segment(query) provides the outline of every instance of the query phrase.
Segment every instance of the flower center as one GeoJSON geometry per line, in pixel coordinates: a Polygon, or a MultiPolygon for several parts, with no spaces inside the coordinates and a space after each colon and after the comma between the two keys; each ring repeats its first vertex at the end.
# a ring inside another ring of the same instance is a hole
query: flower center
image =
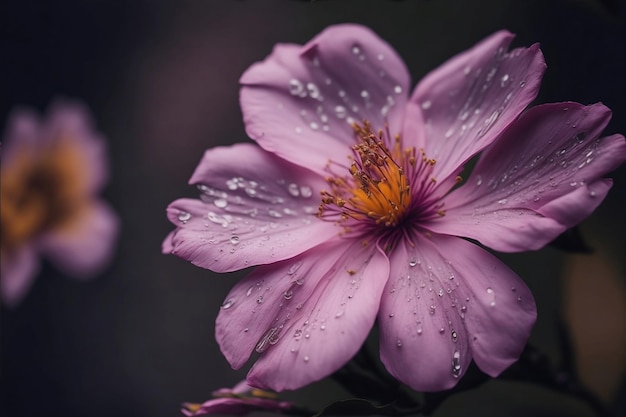
{"type": "Polygon", "coordinates": [[[84,168],[78,151],[70,140],[58,140],[43,149],[22,149],[11,159],[10,164],[3,163],[0,181],[0,202],[1,244],[2,252],[17,248],[30,239],[46,230],[65,226],[84,204],[83,188],[84,168]]]}
{"type": "Polygon", "coordinates": [[[396,134],[391,151],[385,144],[385,134],[382,130],[375,134],[367,121],[362,124],[353,124],[358,143],[352,147],[353,152],[352,163],[348,169],[349,175],[337,175],[326,178],[331,190],[322,192],[322,202],[319,208],[318,217],[339,217],[339,222],[345,222],[351,219],[361,222],[365,220],[388,227],[394,227],[404,218],[411,204],[411,187],[405,171],[405,167],[413,167],[416,163],[415,148],[402,149],[400,136],[396,134]]]}

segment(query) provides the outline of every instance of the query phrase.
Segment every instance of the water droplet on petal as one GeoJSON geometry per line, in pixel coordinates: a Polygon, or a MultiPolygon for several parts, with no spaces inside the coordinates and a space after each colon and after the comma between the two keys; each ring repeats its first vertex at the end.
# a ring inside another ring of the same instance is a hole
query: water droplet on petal
{"type": "Polygon", "coordinates": [[[398,340],[397,338],[396,345],[398,348],[402,347],[402,342],[399,338],[398,340]]]}
{"type": "Polygon", "coordinates": [[[309,362],[310,359],[309,356],[304,356],[303,359],[304,362],[309,362]]]}
{"type": "Polygon", "coordinates": [[[307,82],[307,89],[309,94],[311,98],[317,99],[320,98],[320,94],[319,89],[314,83],[309,82],[308,84],[307,82]]]}
{"type": "Polygon", "coordinates": [[[291,79],[289,82],[289,93],[295,96],[302,96],[302,94],[306,95],[306,92],[303,85],[299,80],[295,79],[291,79]]]}
{"type": "Polygon", "coordinates": [[[293,298],[293,292],[290,288],[283,293],[283,295],[284,299],[289,300],[293,298]]]}
{"type": "Polygon", "coordinates": [[[295,274],[302,265],[302,261],[299,261],[291,265],[287,271],[288,276],[289,275],[291,275],[295,274]]]}
{"type": "Polygon", "coordinates": [[[213,201],[213,203],[214,205],[219,208],[224,208],[228,205],[228,201],[225,199],[217,199],[213,201]]]}
{"type": "Polygon", "coordinates": [[[489,287],[486,290],[489,300],[489,305],[493,307],[494,306],[496,305],[495,297],[495,293],[493,289],[489,287]]]}
{"type": "Polygon", "coordinates": [[[452,330],[451,335],[452,340],[453,342],[457,342],[458,336],[457,332],[454,330],[452,330]]]}
{"type": "Polygon", "coordinates": [[[293,196],[296,197],[300,195],[300,193],[298,185],[294,183],[290,183],[292,184],[289,184],[288,189],[289,193],[293,196]]]}
{"type": "Polygon", "coordinates": [[[238,236],[231,236],[230,240],[231,244],[236,245],[239,243],[240,239],[238,236]]]}
{"type": "Polygon", "coordinates": [[[178,220],[184,224],[185,224],[190,220],[192,216],[191,213],[186,212],[184,211],[180,211],[178,215],[178,220]]]}
{"type": "Polygon", "coordinates": [[[230,298],[226,300],[225,300],[221,306],[222,309],[227,309],[231,308],[234,304],[235,303],[234,299],[230,298]]]}
{"type": "Polygon", "coordinates": [[[398,85],[394,87],[394,92],[397,94],[401,94],[402,92],[403,91],[401,86],[398,85]]]}
{"type": "Polygon", "coordinates": [[[452,365],[452,374],[454,378],[458,378],[460,376],[461,372],[460,352],[456,350],[453,354],[452,365]]]}
{"type": "Polygon", "coordinates": [[[256,300],[257,304],[262,304],[264,299],[263,295],[259,295],[256,300]]]}
{"type": "Polygon", "coordinates": [[[347,114],[347,109],[343,106],[339,105],[334,108],[336,117],[341,119],[345,118],[347,114]]]}

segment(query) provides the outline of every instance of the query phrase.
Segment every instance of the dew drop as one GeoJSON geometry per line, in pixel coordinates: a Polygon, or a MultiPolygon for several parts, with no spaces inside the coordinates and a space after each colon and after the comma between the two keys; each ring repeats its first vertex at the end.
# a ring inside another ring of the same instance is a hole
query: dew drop
{"type": "Polygon", "coordinates": [[[454,330],[452,330],[451,334],[451,338],[453,342],[457,342],[458,336],[457,332],[454,330]]]}
{"type": "Polygon", "coordinates": [[[262,304],[264,299],[263,295],[259,295],[256,300],[257,304],[262,304]]]}
{"type": "Polygon", "coordinates": [[[311,122],[309,125],[309,127],[313,130],[317,130],[319,129],[319,125],[315,122],[311,122]]]}
{"type": "Polygon", "coordinates": [[[299,80],[295,79],[291,79],[289,82],[289,93],[295,96],[299,96],[306,95],[306,92],[303,85],[299,80]]]}
{"type": "Polygon", "coordinates": [[[309,356],[304,356],[303,359],[304,362],[309,362],[310,359],[309,356]]]}
{"type": "Polygon", "coordinates": [[[283,215],[279,212],[275,210],[271,209],[268,210],[268,215],[275,218],[281,218],[282,216],[283,215]]]}
{"type": "Polygon", "coordinates": [[[505,74],[501,79],[501,87],[505,87],[509,79],[509,75],[507,74],[505,74]]]}
{"type": "Polygon", "coordinates": [[[184,211],[180,211],[178,215],[178,220],[184,224],[185,224],[190,220],[192,216],[191,213],[186,212],[184,211]]]}
{"type": "Polygon", "coordinates": [[[222,309],[227,309],[231,308],[234,304],[235,303],[234,299],[230,298],[226,300],[225,300],[221,306],[222,309]]]}
{"type": "Polygon", "coordinates": [[[396,345],[398,348],[402,347],[402,342],[399,338],[398,340],[397,338],[396,345]]]}
{"type": "Polygon", "coordinates": [[[458,378],[460,376],[461,372],[460,353],[459,351],[455,351],[453,354],[452,365],[452,375],[454,378],[458,378]]]}
{"type": "Polygon", "coordinates": [[[398,85],[394,87],[394,92],[397,94],[401,94],[403,90],[401,86],[398,85]]]}
{"type": "Polygon", "coordinates": [[[299,191],[302,198],[309,198],[313,195],[313,191],[311,187],[309,186],[301,186],[299,191]]]}
{"type": "Polygon", "coordinates": [[[228,205],[228,201],[225,199],[217,199],[213,201],[213,203],[214,205],[219,208],[224,208],[228,205]]]}
{"type": "Polygon", "coordinates": [[[380,61],[384,60],[384,55],[381,53],[380,52],[377,56],[377,59],[380,61]]]}
{"type": "Polygon", "coordinates": [[[335,113],[336,117],[340,119],[344,119],[345,118],[347,114],[347,109],[343,106],[339,105],[335,107],[335,113]]]}
{"type": "Polygon", "coordinates": [[[444,334],[445,332],[445,328],[441,327],[439,330],[440,335],[441,334],[444,334]]]}
{"type": "Polygon", "coordinates": [[[293,298],[293,292],[290,288],[283,293],[283,298],[287,300],[289,300],[293,298]]]}
{"type": "Polygon", "coordinates": [[[495,297],[495,293],[493,289],[490,287],[489,286],[486,290],[489,300],[489,305],[492,306],[492,307],[496,305],[495,297]]]}
{"type": "Polygon", "coordinates": [[[288,191],[292,196],[296,197],[300,195],[300,191],[298,185],[294,183],[290,183],[288,187],[288,191]]]}
{"type": "Polygon", "coordinates": [[[267,331],[257,344],[255,348],[255,352],[262,353],[268,349],[270,345],[276,344],[278,341],[278,334],[279,329],[276,327],[272,327],[267,331]]]}
{"type": "Polygon", "coordinates": [[[307,89],[309,94],[311,98],[317,99],[320,98],[320,94],[319,89],[314,83],[309,82],[308,84],[307,82],[307,89]]]}
{"type": "Polygon", "coordinates": [[[409,266],[412,267],[416,267],[414,266],[418,265],[418,261],[414,259],[411,259],[409,262],[409,266]]]}
{"type": "Polygon", "coordinates": [[[433,304],[431,305],[430,305],[429,309],[429,313],[430,315],[434,315],[436,310],[436,306],[433,304]]]}
{"type": "Polygon", "coordinates": [[[295,274],[302,265],[302,261],[299,261],[291,265],[287,271],[288,276],[289,275],[291,275],[295,274]]]}
{"type": "Polygon", "coordinates": [[[239,243],[240,239],[238,236],[231,236],[230,241],[231,244],[236,245],[239,243]]]}
{"type": "Polygon", "coordinates": [[[246,293],[246,296],[249,297],[253,291],[254,290],[254,286],[250,286],[252,287],[249,287],[246,293]]]}

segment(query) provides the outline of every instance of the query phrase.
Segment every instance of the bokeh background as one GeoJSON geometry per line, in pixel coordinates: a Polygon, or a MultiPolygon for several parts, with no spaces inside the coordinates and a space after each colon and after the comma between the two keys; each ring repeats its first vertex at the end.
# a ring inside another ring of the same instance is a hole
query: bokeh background
{"type": "MultiPolygon", "coordinates": [[[[196,190],[186,184],[205,148],[247,141],[238,103],[238,78],[249,65],[267,56],[276,42],[304,43],[330,23],[356,22],[368,25],[397,49],[416,80],[451,56],[503,27],[516,33],[515,47],[540,41],[549,67],[537,102],[572,100],[587,103],[602,101],[615,111],[606,133],[626,132],[626,3],[622,0],[439,0],[375,1],[217,0],[59,1],[11,0],[0,3],[0,119],[3,127],[12,107],[23,104],[44,112],[53,98],[64,97],[82,100],[91,108],[98,128],[108,138],[112,179],[104,194],[121,216],[122,231],[114,263],[94,281],[80,282],[68,279],[46,264],[27,298],[15,309],[0,309],[0,415],[7,417],[51,417],[178,416],[181,401],[203,402],[215,388],[231,386],[243,378],[245,371],[232,371],[214,341],[214,319],[229,288],[246,272],[218,275],[159,252],[162,239],[172,228],[165,216],[165,206],[178,197],[196,197],[196,190]]],[[[618,415],[626,415],[624,372],[626,357],[626,177],[624,168],[614,174],[615,186],[605,204],[580,227],[586,242],[595,250],[593,255],[573,255],[551,248],[528,254],[501,255],[528,283],[537,298],[539,317],[531,342],[548,353],[556,365],[561,358],[555,326],[563,318],[571,332],[581,378],[618,415]]],[[[594,415],[582,401],[522,383],[491,381],[478,389],[457,396],[444,403],[436,415],[587,416],[594,415]]],[[[346,395],[338,386],[327,380],[286,396],[316,407],[346,395]]]]}

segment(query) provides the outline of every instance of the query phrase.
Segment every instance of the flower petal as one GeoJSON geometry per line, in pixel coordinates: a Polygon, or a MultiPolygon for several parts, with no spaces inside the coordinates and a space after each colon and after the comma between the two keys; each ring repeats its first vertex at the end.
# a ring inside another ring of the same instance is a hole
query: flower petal
{"type": "Polygon", "coordinates": [[[452,267],[434,244],[420,236],[415,234],[412,244],[403,240],[399,242],[390,255],[390,277],[382,297],[379,315],[381,359],[388,371],[398,379],[419,391],[436,391],[451,388],[466,371],[471,361],[471,352],[466,328],[460,313],[460,305],[458,286],[463,284],[463,279],[452,267]]]}
{"type": "Polygon", "coordinates": [[[35,252],[32,247],[25,247],[10,254],[3,253],[0,263],[1,274],[0,287],[0,293],[2,302],[6,307],[11,308],[15,307],[24,298],[34,281],[39,268],[39,263],[35,252]]]}
{"type": "Polygon", "coordinates": [[[266,61],[256,63],[243,74],[240,81],[242,85],[240,99],[247,133],[265,149],[301,166],[307,167],[321,174],[325,174],[325,167],[330,158],[341,163],[351,152],[350,147],[355,139],[351,124],[368,120],[375,129],[383,129],[387,120],[393,133],[400,133],[410,79],[404,64],[395,51],[368,28],[352,24],[343,24],[329,27],[304,46],[278,44],[266,61]]]}
{"type": "Polygon", "coordinates": [[[464,314],[466,329],[471,338],[471,350],[474,361],[482,371],[494,377],[497,376],[518,359],[524,348],[536,319],[536,306],[532,294],[522,279],[498,259],[483,249],[467,241],[453,237],[434,235],[432,240],[440,251],[445,254],[450,265],[461,280],[459,295],[465,292],[465,298],[461,300],[460,312],[464,314]]]}
{"type": "Polygon", "coordinates": [[[526,285],[508,268],[496,258],[477,246],[458,238],[434,235],[429,239],[416,234],[412,238],[414,246],[402,241],[391,255],[392,272],[382,299],[379,320],[381,324],[381,357],[388,370],[399,379],[417,390],[431,391],[446,389],[454,386],[469,364],[472,357],[483,371],[493,376],[497,375],[517,359],[525,345],[536,317],[534,300],[526,285]]]}
{"type": "Polygon", "coordinates": [[[258,398],[241,398],[229,397],[227,398],[217,398],[209,400],[202,404],[196,404],[184,403],[181,412],[188,417],[204,416],[209,415],[245,415],[257,411],[279,413],[290,409],[293,405],[291,402],[281,401],[277,401],[272,399],[258,398]]]}
{"type": "Polygon", "coordinates": [[[436,160],[434,175],[440,181],[452,174],[471,157],[496,139],[502,130],[515,119],[536,96],[546,66],[538,44],[505,52],[514,36],[507,31],[500,31],[487,38],[469,50],[454,57],[422,79],[416,88],[407,107],[404,130],[406,138],[417,135],[417,148],[424,148],[427,156],[436,160]]]}
{"type": "Polygon", "coordinates": [[[243,283],[238,284],[229,295],[226,304],[233,303],[227,310],[223,308],[218,317],[216,334],[223,352],[235,368],[242,365],[254,347],[262,353],[248,375],[249,385],[276,390],[295,389],[329,375],[348,361],[358,350],[370,331],[376,316],[381,293],[388,273],[388,260],[374,245],[364,249],[360,241],[349,244],[342,240],[337,240],[314,249],[294,259],[258,269],[243,283]],[[262,303],[258,303],[258,296],[263,296],[262,303]]]}
{"type": "Polygon", "coordinates": [[[105,202],[97,201],[87,207],[69,224],[65,228],[52,231],[41,238],[39,245],[42,253],[46,255],[59,269],[76,278],[89,278],[94,276],[102,270],[112,259],[119,230],[119,220],[111,208],[105,202]]]}
{"type": "Polygon", "coordinates": [[[109,173],[106,143],[101,134],[94,129],[93,123],[87,107],[77,102],[58,100],[51,106],[47,121],[42,127],[42,140],[51,141],[68,140],[79,149],[82,165],[84,186],[86,194],[93,194],[100,191],[108,180],[109,173]]]}
{"type": "Polygon", "coordinates": [[[162,242],[161,251],[164,254],[171,254],[174,249],[173,241],[173,237],[175,234],[176,230],[170,232],[162,242]]]}
{"type": "Polygon", "coordinates": [[[477,239],[483,244],[499,251],[515,251],[540,248],[552,240],[567,228],[573,226],[591,213],[603,200],[611,185],[610,180],[600,180],[601,176],[614,169],[626,159],[626,142],[621,134],[599,138],[610,117],[610,111],[601,104],[586,106],[575,103],[555,103],[534,107],[521,116],[497,142],[485,151],[465,184],[445,198],[446,215],[424,225],[431,231],[477,239]]]}
{"type": "Polygon", "coordinates": [[[179,227],[171,239],[173,253],[199,266],[220,272],[230,271],[290,258],[336,235],[339,230],[334,224],[320,220],[315,215],[318,210],[320,190],[327,185],[321,177],[309,171],[291,164],[251,144],[241,144],[228,147],[219,147],[207,151],[189,182],[199,185],[202,200],[182,199],[173,202],[167,209],[169,219],[179,227]]]}

